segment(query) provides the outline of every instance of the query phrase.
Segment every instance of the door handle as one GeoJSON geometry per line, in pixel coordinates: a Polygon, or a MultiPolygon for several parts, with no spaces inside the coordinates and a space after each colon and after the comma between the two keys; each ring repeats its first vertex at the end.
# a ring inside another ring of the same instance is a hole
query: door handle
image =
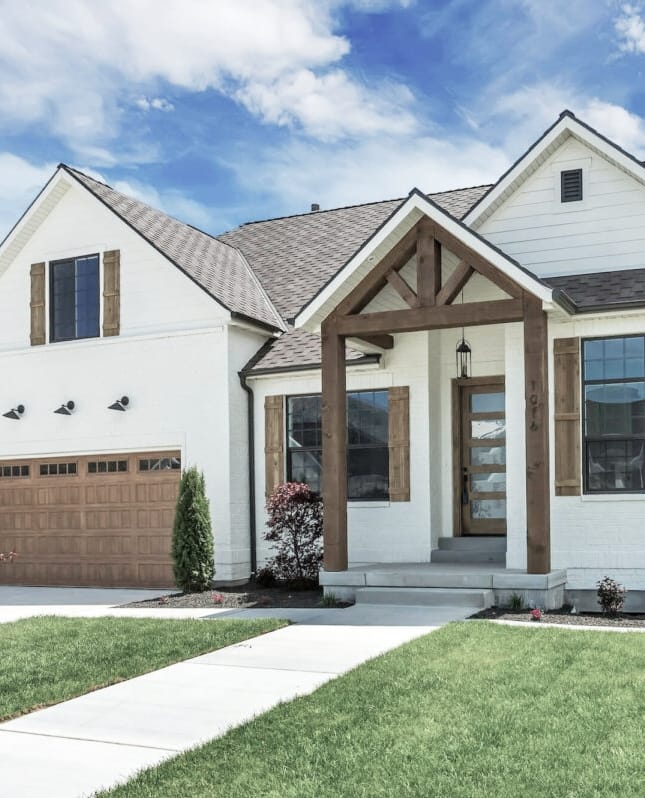
{"type": "Polygon", "coordinates": [[[462,489],[462,505],[466,506],[469,502],[468,477],[468,471],[464,466],[463,470],[462,489]]]}

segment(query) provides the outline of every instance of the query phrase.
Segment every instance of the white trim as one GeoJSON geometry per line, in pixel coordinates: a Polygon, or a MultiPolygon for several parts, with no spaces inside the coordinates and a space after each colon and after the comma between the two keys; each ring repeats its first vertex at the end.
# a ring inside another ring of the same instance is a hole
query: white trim
{"type": "Polygon", "coordinates": [[[399,240],[412,226],[422,214],[439,223],[450,233],[513,280],[524,289],[540,299],[550,308],[552,304],[552,290],[535,279],[521,269],[506,256],[459,223],[451,216],[436,205],[423,197],[420,193],[414,192],[399,208],[374,237],[363,246],[323,289],[298,315],[295,320],[295,327],[315,331],[322,320],[342,298],[344,285],[348,277],[359,271],[369,272],[370,258],[389,236],[398,234],[399,240]]]}

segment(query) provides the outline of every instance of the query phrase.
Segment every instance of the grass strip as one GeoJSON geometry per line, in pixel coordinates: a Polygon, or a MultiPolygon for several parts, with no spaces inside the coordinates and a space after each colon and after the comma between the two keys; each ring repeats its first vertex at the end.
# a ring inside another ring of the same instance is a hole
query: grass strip
{"type": "Polygon", "coordinates": [[[227,646],[286,625],[284,621],[270,619],[248,620],[182,620],[115,618],[70,618],[43,616],[0,625],[0,720],[6,720],[38,708],[57,703],[183,660],[227,646]]]}
{"type": "Polygon", "coordinates": [[[630,798],[645,795],[645,730],[645,635],[509,627],[483,622],[455,623],[371,661],[309,695],[278,707],[218,739],[140,774],[128,783],[99,795],[114,798],[211,798],[216,795],[273,798],[473,798],[607,798],[630,798]]]}

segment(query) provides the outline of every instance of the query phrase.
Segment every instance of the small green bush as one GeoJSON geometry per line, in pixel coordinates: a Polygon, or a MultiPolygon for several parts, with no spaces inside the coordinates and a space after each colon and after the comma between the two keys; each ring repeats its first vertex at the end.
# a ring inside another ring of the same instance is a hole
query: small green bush
{"type": "Polygon", "coordinates": [[[214,565],[214,548],[209,505],[206,495],[204,475],[194,466],[185,471],[182,475],[174,520],[172,542],[173,571],[177,586],[184,592],[202,592],[209,589],[215,572],[214,565]]]}
{"type": "Polygon", "coordinates": [[[604,614],[615,615],[621,612],[624,606],[625,598],[627,591],[625,587],[606,575],[602,580],[597,583],[598,587],[597,594],[599,603],[604,614]]]}
{"type": "Polygon", "coordinates": [[[524,600],[522,595],[516,592],[513,592],[510,597],[508,603],[508,607],[513,610],[522,610],[524,607],[524,600]]]}

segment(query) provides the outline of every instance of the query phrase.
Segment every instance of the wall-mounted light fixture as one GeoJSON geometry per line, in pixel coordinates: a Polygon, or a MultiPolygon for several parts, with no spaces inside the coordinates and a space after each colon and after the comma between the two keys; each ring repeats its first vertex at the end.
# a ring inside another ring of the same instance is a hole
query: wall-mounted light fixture
{"type": "Polygon", "coordinates": [[[125,411],[128,406],[130,401],[128,396],[124,396],[114,402],[108,406],[108,409],[119,411],[125,411]]]}
{"type": "Polygon", "coordinates": [[[5,418],[13,420],[20,420],[21,416],[25,411],[25,405],[20,404],[13,408],[9,411],[2,414],[5,418]]]}
{"type": "Polygon", "coordinates": [[[64,403],[58,408],[53,412],[57,414],[69,416],[75,408],[75,403],[71,400],[65,403],[64,403]]]}

